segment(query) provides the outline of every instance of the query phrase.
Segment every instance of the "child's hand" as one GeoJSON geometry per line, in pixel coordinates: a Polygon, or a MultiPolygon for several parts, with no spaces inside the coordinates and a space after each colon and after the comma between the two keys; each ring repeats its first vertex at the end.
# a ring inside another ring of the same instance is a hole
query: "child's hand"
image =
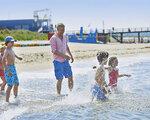
{"type": "Polygon", "coordinates": [[[96,69],[98,67],[94,66],[93,65],[93,69],[96,69]]]}
{"type": "Polygon", "coordinates": [[[131,77],[131,75],[126,75],[127,77],[131,77]]]}
{"type": "Polygon", "coordinates": [[[9,71],[8,76],[11,77],[13,75],[12,72],[9,71]]]}
{"type": "Polygon", "coordinates": [[[24,58],[18,57],[19,60],[22,60],[24,58]]]}
{"type": "Polygon", "coordinates": [[[106,94],[107,94],[107,90],[104,88],[102,88],[103,93],[106,94]]]}

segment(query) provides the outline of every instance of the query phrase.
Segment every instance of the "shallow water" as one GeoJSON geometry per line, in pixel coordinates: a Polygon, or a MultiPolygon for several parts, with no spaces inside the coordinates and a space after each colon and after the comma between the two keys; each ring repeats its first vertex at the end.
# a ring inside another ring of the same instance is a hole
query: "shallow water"
{"type": "MultiPolygon", "coordinates": [[[[125,120],[150,120],[150,57],[146,56],[139,56],[137,57],[119,58],[119,65],[120,73],[127,73],[133,75],[129,78],[120,78],[118,84],[119,93],[115,94],[110,94],[108,102],[96,102],[98,101],[91,102],[90,89],[91,85],[94,81],[94,75],[95,71],[91,68],[97,61],[93,59],[82,61],[76,63],[76,62],[72,65],[74,73],[74,89],[72,93],[68,93],[67,80],[63,81],[62,94],[68,94],[68,96],[62,97],[57,97],[55,93],[56,93],[55,87],[56,81],[54,77],[53,68],[48,70],[44,70],[32,72],[24,72],[19,74],[20,82],[20,91],[19,95],[20,103],[17,105],[11,105],[4,107],[1,104],[2,111],[3,111],[0,117],[5,120],[13,119],[14,120],[75,120],[109,120],[107,119],[116,120],[120,119],[125,120]]],[[[109,79],[106,77],[107,81],[109,79]]]]}

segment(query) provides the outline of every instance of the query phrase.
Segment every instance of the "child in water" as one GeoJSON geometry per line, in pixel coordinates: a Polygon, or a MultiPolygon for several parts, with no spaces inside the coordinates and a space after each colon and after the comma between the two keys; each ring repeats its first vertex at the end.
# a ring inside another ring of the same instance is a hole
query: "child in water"
{"type": "Polygon", "coordinates": [[[6,82],[4,75],[4,70],[2,64],[2,58],[4,53],[5,47],[5,46],[0,45],[0,77],[2,81],[2,85],[1,83],[0,88],[1,86],[0,90],[0,94],[4,95],[5,94],[5,90],[6,82]]]}
{"type": "Polygon", "coordinates": [[[103,52],[98,52],[97,55],[97,59],[99,63],[99,65],[100,65],[96,71],[95,78],[95,83],[92,88],[92,101],[95,97],[97,99],[95,100],[100,100],[104,101],[108,99],[107,98],[105,95],[106,89],[104,88],[108,86],[107,85],[105,79],[105,70],[104,66],[107,62],[108,56],[109,56],[108,52],[107,52],[101,51],[103,52]]]}
{"type": "Polygon", "coordinates": [[[119,69],[117,68],[118,64],[118,60],[117,57],[110,57],[109,60],[108,65],[109,67],[105,69],[108,69],[109,77],[109,84],[108,84],[111,88],[111,90],[116,91],[117,90],[117,86],[118,78],[121,77],[125,77],[123,76],[129,77],[132,75],[124,74],[119,74],[119,69]]]}
{"type": "Polygon", "coordinates": [[[2,62],[4,69],[4,73],[7,84],[6,97],[6,102],[9,103],[9,100],[12,87],[13,89],[14,94],[16,100],[17,99],[18,93],[19,80],[18,78],[16,69],[15,64],[15,58],[20,59],[18,60],[22,60],[22,58],[17,56],[14,52],[12,48],[13,48],[14,44],[15,41],[13,37],[9,36],[8,35],[5,39],[5,42],[6,48],[4,52],[4,54],[2,58],[2,62]]]}

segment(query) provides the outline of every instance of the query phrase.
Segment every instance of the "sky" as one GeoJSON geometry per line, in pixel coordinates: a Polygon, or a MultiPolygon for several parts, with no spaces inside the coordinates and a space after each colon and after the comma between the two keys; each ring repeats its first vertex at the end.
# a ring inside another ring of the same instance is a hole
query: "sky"
{"type": "Polygon", "coordinates": [[[67,29],[70,30],[76,30],[80,29],[81,26],[85,28],[85,29],[92,28],[96,28],[101,29],[103,28],[108,29],[113,27],[116,28],[123,28],[146,27],[150,27],[150,0],[0,0],[0,20],[15,19],[28,19],[28,18],[32,19],[33,17],[33,11],[37,10],[46,9],[44,8],[50,9],[50,10],[52,14],[52,22],[54,25],[58,23],[64,23],[67,29]]]}

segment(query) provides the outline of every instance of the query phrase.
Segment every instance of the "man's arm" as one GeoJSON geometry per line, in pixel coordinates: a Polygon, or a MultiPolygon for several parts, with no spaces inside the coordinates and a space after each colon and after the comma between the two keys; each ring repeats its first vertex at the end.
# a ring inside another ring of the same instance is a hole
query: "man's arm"
{"type": "Polygon", "coordinates": [[[68,45],[67,46],[67,51],[71,58],[71,63],[75,62],[74,61],[74,59],[72,55],[68,45]]]}
{"type": "Polygon", "coordinates": [[[64,58],[68,60],[70,60],[70,57],[69,56],[59,52],[60,51],[54,50],[56,51],[52,51],[53,53],[64,58]]]}
{"type": "Polygon", "coordinates": [[[57,45],[55,39],[56,38],[51,38],[50,41],[52,53],[64,58],[68,60],[70,60],[70,57],[69,56],[62,53],[57,50],[57,45]]]}

